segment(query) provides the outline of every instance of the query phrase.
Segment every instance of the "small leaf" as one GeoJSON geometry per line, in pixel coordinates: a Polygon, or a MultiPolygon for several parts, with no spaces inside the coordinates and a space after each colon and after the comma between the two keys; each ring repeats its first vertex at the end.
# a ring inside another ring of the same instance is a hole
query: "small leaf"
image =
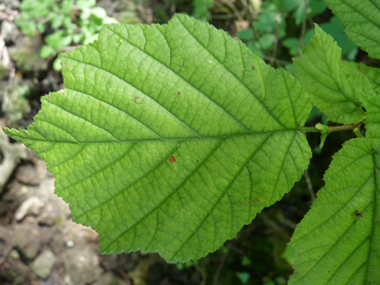
{"type": "Polygon", "coordinates": [[[71,35],[67,35],[65,31],[61,30],[58,31],[48,36],[45,39],[46,43],[50,46],[54,48],[58,48],[70,45],[72,41],[72,37],[71,35]]]}
{"type": "Polygon", "coordinates": [[[329,126],[321,124],[322,123],[317,123],[315,127],[316,129],[321,131],[322,134],[326,134],[329,130],[330,129],[329,126]]]}
{"type": "Polygon", "coordinates": [[[320,26],[321,29],[332,36],[337,43],[342,49],[342,56],[347,56],[348,60],[354,60],[356,55],[358,51],[358,46],[353,43],[351,39],[350,40],[344,32],[345,27],[340,21],[338,17],[334,16],[332,17],[331,17],[328,23],[322,23],[320,26]]]}
{"type": "Polygon", "coordinates": [[[296,73],[301,83],[311,96],[312,102],[328,116],[331,121],[348,124],[362,121],[365,117],[365,113],[362,109],[362,104],[361,99],[364,94],[372,93],[372,89],[370,84],[366,77],[361,74],[354,65],[341,61],[341,50],[331,36],[327,34],[317,25],[315,25],[315,35],[309,43],[303,50],[301,57],[295,60],[296,73]]]}
{"type": "Polygon", "coordinates": [[[368,0],[324,0],[333,13],[338,16],[341,21],[346,27],[345,32],[352,41],[364,50],[368,52],[369,56],[380,59],[380,7],[378,1],[368,0]]]}
{"type": "Polygon", "coordinates": [[[223,242],[234,237],[244,224],[249,224],[258,212],[279,200],[301,176],[308,164],[311,153],[305,137],[299,130],[310,113],[311,105],[307,94],[294,77],[283,70],[274,70],[249,51],[247,47],[211,26],[183,15],[175,15],[168,25],[106,25],[95,43],[65,53],[62,57],[65,90],[51,94],[42,100],[42,108],[27,131],[4,130],[10,135],[33,149],[47,162],[48,168],[56,178],[56,193],[69,203],[74,221],[90,226],[99,233],[101,253],[116,253],[139,250],[158,252],[169,262],[184,262],[190,259],[197,259],[219,248],[223,242]]]}
{"type": "Polygon", "coordinates": [[[324,177],[326,186],[318,192],[318,197],[313,204],[311,209],[299,225],[298,225],[290,244],[296,250],[294,267],[295,271],[290,280],[289,284],[378,284],[380,277],[380,145],[380,139],[364,139],[353,139],[345,143],[342,149],[334,156],[330,167],[324,177]]]}
{"type": "Polygon", "coordinates": [[[361,72],[368,78],[372,86],[374,92],[372,94],[368,93],[362,99],[364,106],[366,110],[367,119],[365,120],[365,124],[367,131],[366,136],[371,137],[380,138],[380,69],[367,66],[363,64],[359,64],[358,67],[361,72]]]}
{"type": "Polygon", "coordinates": [[[55,49],[54,48],[50,46],[45,45],[41,47],[40,54],[41,58],[47,58],[52,55],[56,55],[57,53],[55,49]]]}
{"type": "Polygon", "coordinates": [[[289,53],[293,56],[296,56],[298,53],[298,49],[299,39],[297,38],[288,38],[283,41],[282,42],[283,45],[289,49],[289,53]]]}
{"type": "Polygon", "coordinates": [[[374,91],[380,94],[380,68],[376,68],[365,65],[361,63],[360,62],[357,66],[359,70],[360,71],[365,75],[370,82],[374,91]]]}
{"type": "Polygon", "coordinates": [[[62,13],[68,15],[70,13],[72,9],[74,4],[74,0],[63,0],[61,5],[62,13]]]}
{"type": "Polygon", "coordinates": [[[105,9],[101,7],[97,6],[91,9],[91,15],[92,15],[97,18],[100,19],[102,19],[106,17],[107,15],[107,13],[105,9]]]}
{"type": "Polygon", "coordinates": [[[367,96],[363,98],[364,105],[366,109],[367,117],[365,121],[366,131],[367,129],[366,137],[379,138],[380,138],[380,94],[377,93],[376,95],[372,96],[367,96]]]}
{"type": "Polygon", "coordinates": [[[328,133],[321,133],[321,137],[320,141],[319,148],[322,149],[324,145],[324,143],[328,135],[328,133]]]}

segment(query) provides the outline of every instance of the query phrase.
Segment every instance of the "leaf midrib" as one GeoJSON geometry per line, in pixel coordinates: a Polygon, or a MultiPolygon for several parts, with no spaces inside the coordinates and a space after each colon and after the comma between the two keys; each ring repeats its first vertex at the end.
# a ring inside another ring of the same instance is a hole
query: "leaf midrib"
{"type": "Polygon", "coordinates": [[[76,145],[91,144],[117,144],[140,143],[158,142],[173,141],[184,141],[209,140],[221,139],[230,138],[259,135],[276,133],[289,132],[301,132],[301,129],[297,128],[293,129],[277,130],[265,132],[244,133],[236,134],[224,135],[209,137],[188,137],[160,139],[152,139],[134,140],[114,141],[84,142],[62,141],[56,141],[39,139],[29,138],[27,136],[23,136],[12,134],[12,137],[16,139],[21,137],[23,141],[29,140],[32,141],[45,143],[64,144],[72,144],[76,145]]]}

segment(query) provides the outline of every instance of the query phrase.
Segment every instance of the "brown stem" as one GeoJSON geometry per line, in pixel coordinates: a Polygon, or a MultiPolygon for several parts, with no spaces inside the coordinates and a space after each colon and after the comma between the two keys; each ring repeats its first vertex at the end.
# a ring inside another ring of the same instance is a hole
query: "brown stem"
{"type": "Polygon", "coordinates": [[[354,124],[345,125],[339,126],[333,126],[329,127],[328,133],[339,131],[350,130],[354,130],[356,128],[360,128],[362,124],[361,121],[360,123],[354,124]]]}

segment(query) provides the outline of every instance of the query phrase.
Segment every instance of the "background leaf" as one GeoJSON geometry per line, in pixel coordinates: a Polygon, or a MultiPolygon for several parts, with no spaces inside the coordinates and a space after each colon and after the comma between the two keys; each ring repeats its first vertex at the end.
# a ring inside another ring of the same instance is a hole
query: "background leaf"
{"type": "Polygon", "coordinates": [[[353,139],[345,143],[342,149],[334,156],[333,161],[324,178],[326,186],[318,192],[318,197],[301,223],[298,225],[290,244],[296,251],[294,267],[295,271],[290,280],[289,284],[377,284],[380,279],[380,154],[380,139],[353,139]]]}
{"type": "Polygon", "coordinates": [[[380,69],[378,68],[370,67],[363,64],[358,64],[358,69],[367,77],[371,84],[374,92],[371,97],[371,94],[366,94],[362,99],[366,112],[367,119],[365,121],[365,125],[367,130],[366,137],[373,137],[380,138],[380,69]]]}
{"type": "Polygon", "coordinates": [[[233,238],[243,225],[249,223],[260,210],[280,199],[302,175],[311,155],[306,139],[299,129],[308,117],[311,107],[308,96],[293,76],[282,70],[274,70],[253,54],[244,45],[211,26],[182,15],[177,15],[166,25],[105,25],[98,40],[86,47],[78,48],[63,55],[62,63],[66,89],[51,95],[43,101],[41,110],[27,131],[5,130],[8,134],[35,150],[48,163],[48,168],[56,178],[56,193],[69,203],[74,221],[90,226],[99,233],[101,253],[115,253],[138,250],[158,252],[170,262],[183,262],[190,259],[197,259],[216,249],[227,239],[233,238]]]}
{"type": "Polygon", "coordinates": [[[362,121],[365,117],[365,113],[362,109],[361,97],[365,94],[373,92],[371,86],[368,80],[357,69],[355,66],[347,62],[341,62],[341,49],[330,35],[326,34],[318,25],[315,25],[315,35],[306,47],[303,49],[301,57],[295,60],[295,65],[296,73],[301,83],[310,95],[313,103],[327,115],[331,121],[348,124],[362,121]]]}
{"type": "Polygon", "coordinates": [[[359,1],[355,0],[325,0],[327,5],[346,27],[345,31],[349,38],[360,47],[364,50],[367,51],[370,56],[376,58],[380,58],[380,5],[379,1],[363,0],[359,1]]]}

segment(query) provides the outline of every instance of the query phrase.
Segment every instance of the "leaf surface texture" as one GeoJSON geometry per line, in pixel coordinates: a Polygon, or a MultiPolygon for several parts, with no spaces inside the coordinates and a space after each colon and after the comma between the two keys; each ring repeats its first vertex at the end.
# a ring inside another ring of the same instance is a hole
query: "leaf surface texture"
{"type": "Polygon", "coordinates": [[[341,49],[329,34],[325,33],[318,25],[315,25],[315,34],[313,38],[303,50],[301,57],[295,60],[295,67],[297,76],[304,87],[311,96],[311,101],[328,116],[331,121],[348,124],[362,121],[365,117],[365,113],[362,109],[363,104],[361,98],[369,93],[372,93],[372,86],[366,77],[358,70],[356,66],[348,62],[341,61],[341,49]]]}
{"type": "Polygon", "coordinates": [[[380,138],[380,69],[378,68],[370,67],[363,64],[359,64],[358,67],[361,72],[367,77],[371,84],[373,89],[373,94],[369,93],[364,95],[362,99],[364,106],[366,110],[366,117],[365,124],[367,132],[365,136],[370,137],[380,138]]]}
{"type": "Polygon", "coordinates": [[[369,56],[380,59],[380,0],[325,0],[326,3],[336,16],[338,16],[341,21],[346,27],[345,31],[350,39],[364,50],[368,52],[369,56]]]}
{"type": "Polygon", "coordinates": [[[342,149],[333,157],[333,161],[324,178],[327,185],[318,192],[318,197],[313,204],[311,209],[306,215],[302,222],[298,225],[290,244],[296,250],[294,267],[295,271],[290,280],[289,284],[377,284],[380,279],[380,147],[380,139],[361,138],[363,139],[353,139],[345,143],[342,149]]]}
{"type": "Polygon", "coordinates": [[[101,254],[140,250],[158,252],[169,262],[184,262],[190,259],[197,259],[218,248],[225,240],[233,238],[243,225],[251,222],[257,212],[279,200],[301,176],[308,164],[311,153],[305,137],[299,130],[310,113],[311,105],[307,94],[292,75],[282,70],[274,70],[253,54],[244,45],[211,26],[182,15],[175,15],[168,25],[105,25],[98,40],[89,45],[63,54],[62,60],[65,89],[52,94],[43,100],[42,109],[27,131],[5,130],[14,138],[25,143],[47,162],[48,168],[56,178],[56,193],[69,203],[74,221],[91,227],[99,233],[101,254]]]}

